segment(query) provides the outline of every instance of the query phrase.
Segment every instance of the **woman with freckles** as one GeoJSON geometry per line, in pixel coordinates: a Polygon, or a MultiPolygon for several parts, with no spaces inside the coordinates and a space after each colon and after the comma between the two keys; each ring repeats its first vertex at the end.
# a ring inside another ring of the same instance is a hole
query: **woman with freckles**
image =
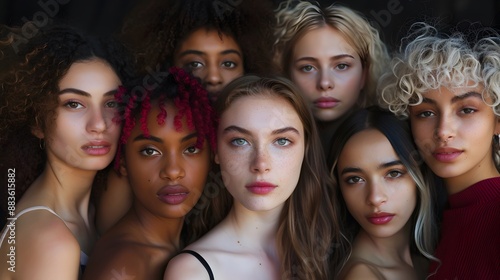
{"type": "Polygon", "coordinates": [[[498,279],[500,272],[500,150],[499,142],[500,126],[500,43],[498,34],[489,30],[474,33],[474,41],[466,40],[468,34],[458,33],[450,35],[440,33],[433,27],[424,23],[417,23],[414,27],[393,62],[392,71],[382,79],[380,91],[383,104],[397,114],[409,117],[414,138],[423,159],[436,175],[442,178],[448,195],[448,201],[442,219],[439,242],[435,254],[441,262],[433,262],[429,272],[433,274],[429,279],[498,279]]]}
{"type": "Polygon", "coordinates": [[[433,174],[421,161],[414,143],[408,123],[398,119],[393,113],[374,107],[362,109],[354,113],[342,123],[332,144],[332,174],[338,184],[338,189],[344,223],[350,224],[349,238],[352,243],[352,250],[349,258],[337,279],[426,279],[428,259],[437,260],[432,255],[436,234],[432,203],[433,174]]]}
{"type": "MultiPolygon", "coordinates": [[[[296,277],[303,279],[330,279],[330,261],[338,260],[342,246],[338,224],[328,188],[328,177],[313,118],[296,87],[289,80],[245,76],[234,81],[227,86],[217,101],[216,110],[220,117],[217,135],[217,150],[215,160],[220,166],[223,181],[230,196],[219,205],[220,212],[230,207],[225,217],[217,226],[170,261],[163,279],[289,279],[296,277]],[[332,249],[334,243],[339,246],[332,249]]],[[[214,199],[225,197],[222,194],[214,199]]]]}
{"type": "MultiPolygon", "coordinates": [[[[170,68],[169,75],[159,87],[149,92],[144,92],[145,96],[136,96],[136,91],[125,92],[123,88],[118,95],[119,109],[124,120],[124,125],[116,160],[121,172],[128,180],[134,196],[132,207],[122,219],[99,239],[91,256],[83,279],[110,279],[127,276],[137,279],[161,279],[168,260],[184,246],[181,236],[185,216],[196,204],[202,193],[212,160],[211,151],[215,151],[215,115],[208,98],[208,94],[197,80],[182,69],[170,68]]],[[[189,231],[197,225],[191,222],[189,231]]]]}
{"type": "Polygon", "coordinates": [[[94,210],[91,200],[91,190],[98,172],[108,167],[114,158],[120,132],[120,124],[113,121],[117,110],[114,95],[121,84],[130,78],[130,68],[123,48],[115,43],[87,36],[72,28],[65,26],[47,26],[39,31],[24,47],[20,54],[20,59],[2,76],[0,98],[0,145],[2,149],[1,170],[9,169],[17,201],[14,201],[14,192],[9,192],[9,202],[15,202],[9,213],[13,223],[13,228],[8,226],[3,229],[0,240],[0,279],[59,279],[64,280],[79,279],[87,262],[88,256],[98,236],[94,226],[94,210]],[[12,259],[7,255],[13,253],[15,261],[13,266],[8,262],[12,259]],[[16,239],[10,239],[13,233],[16,239]]]}

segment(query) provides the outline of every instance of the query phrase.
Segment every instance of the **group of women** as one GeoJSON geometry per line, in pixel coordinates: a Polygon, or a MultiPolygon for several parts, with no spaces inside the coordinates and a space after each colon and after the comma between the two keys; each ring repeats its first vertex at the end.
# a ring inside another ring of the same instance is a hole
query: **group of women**
{"type": "Polygon", "coordinates": [[[2,229],[0,243],[0,279],[497,279],[500,274],[500,141],[500,36],[490,30],[471,39],[463,33],[444,35],[426,23],[415,24],[392,59],[377,30],[358,12],[338,4],[324,7],[308,1],[283,1],[275,11],[268,1],[174,1],[151,6],[136,15],[144,20],[125,28],[121,43],[87,36],[69,26],[49,26],[26,43],[18,61],[1,77],[0,118],[0,143],[3,149],[2,166],[16,171],[9,182],[15,185],[15,203],[9,203],[9,223],[2,229]],[[132,50],[132,57],[122,44],[132,50]]]}

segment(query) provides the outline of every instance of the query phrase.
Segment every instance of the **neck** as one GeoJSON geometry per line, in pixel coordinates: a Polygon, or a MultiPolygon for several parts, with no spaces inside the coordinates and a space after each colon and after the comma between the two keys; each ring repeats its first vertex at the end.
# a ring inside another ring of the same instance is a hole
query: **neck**
{"type": "Polygon", "coordinates": [[[280,207],[267,211],[251,211],[247,209],[242,205],[236,202],[233,206],[226,219],[234,230],[236,237],[240,239],[240,242],[246,246],[257,246],[260,248],[275,248],[275,239],[282,207],[280,207]]]}
{"type": "Polygon", "coordinates": [[[361,255],[367,256],[382,266],[389,266],[392,264],[397,264],[403,262],[413,266],[411,258],[409,242],[410,238],[410,226],[408,222],[404,228],[394,235],[393,236],[381,238],[372,236],[362,229],[361,228],[354,242],[354,250],[360,248],[364,249],[361,255]]]}
{"type": "Polygon", "coordinates": [[[492,159],[485,164],[481,164],[472,169],[468,172],[456,177],[444,178],[443,180],[445,184],[447,191],[448,195],[452,195],[464,190],[476,183],[489,178],[499,177],[500,175],[492,159]]]}
{"type": "Polygon", "coordinates": [[[133,206],[127,215],[135,225],[137,229],[143,233],[144,241],[149,244],[154,246],[163,247],[170,251],[177,251],[180,246],[180,235],[183,227],[184,217],[176,218],[167,218],[153,214],[136,200],[135,199],[133,206]]]}
{"type": "Polygon", "coordinates": [[[66,215],[75,216],[81,216],[88,224],[88,218],[89,202],[92,185],[95,176],[97,172],[95,171],[82,170],[65,165],[52,162],[47,162],[44,170],[33,184],[35,195],[40,198],[36,200],[43,205],[49,206],[65,218],[66,215]]]}

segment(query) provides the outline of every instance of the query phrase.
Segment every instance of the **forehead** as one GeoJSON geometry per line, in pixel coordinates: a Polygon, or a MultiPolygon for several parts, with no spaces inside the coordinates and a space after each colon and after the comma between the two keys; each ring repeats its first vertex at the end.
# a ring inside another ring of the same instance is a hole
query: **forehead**
{"type": "Polygon", "coordinates": [[[240,47],[239,46],[233,37],[228,35],[212,29],[201,28],[194,31],[185,38],[181,43],[178,49],[178,52],[182,52],[186,50],[206,50],[217,49],[215,50],[224,49],[234,49],[240,51],[240,47]]]}
{"type": "Polygon", "coordinates": [[[367,129],[353,135],[345,144],[339,157],[339,166],[354,164],[358,166],[377,166],[383,163],[393,161],[399,158],[393,148],[391,144],[385,135],[376,129],[367,129]]]}
{"type": "Polygon", "coordinates": [[[298,38],[293,49],[294,49],[294,54],[298,55],[303,52],[307,53],[324,52],[333,55],[344,53],[352,54],[357,56],[357,53],[352,43],[338,30],[328,25],[327,25],[305,31],[300,38],[298,38]]]}
{"type": "Polygon", "coordinates": [[[245,127],[252,127],[260,129],[273,129],[286,126],[294,126],[295,128],[303,130],[303,126],[300,118],[294,107],[290,103],[289,101],[282,97],[273,95],[264,94],[260,95],[243,96],[235,99],[223,113],[220,119],[220,126],[229,125],[235,125],[245,127]]]}

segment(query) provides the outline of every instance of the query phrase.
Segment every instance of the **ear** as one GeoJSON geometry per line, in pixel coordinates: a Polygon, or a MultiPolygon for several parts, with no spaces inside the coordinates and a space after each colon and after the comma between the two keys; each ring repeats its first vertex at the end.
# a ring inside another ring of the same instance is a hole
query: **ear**
{"type": "Polygon", "coordinates": [[[495,133],[495,134],[499,135],[497,134],[500,134],[500,117],[497,116],[496,118],[495,133]]]}
{"type": "Polygon", "coordinates": [[[215,153],[214,161],[216,164],[220,164],[218,154],[219,153],[215,153]]]}
{"type": "Polygon", "coordinates": [[[121,176],[126,176],[124,177],[128,176],[127,174],[127,170],[124,157],[123,155],[121,158],[120,156],[120,159],[119,172],[121,176]]]}
{"type": "Polygon", "coordinates": [[[32,127],[31,129],[31,133],[36,137],[40,139],[44,139],[45,137],[43,131],[38,127],[32,127]]]}
{"type": "Polygon", "coordinates": [[[360,90],[363,90],[366,85],[366,81],[369,74],[368,72],[368,68],[367,67],[363,67],[362,75],[361,79],[360,90]]]}

